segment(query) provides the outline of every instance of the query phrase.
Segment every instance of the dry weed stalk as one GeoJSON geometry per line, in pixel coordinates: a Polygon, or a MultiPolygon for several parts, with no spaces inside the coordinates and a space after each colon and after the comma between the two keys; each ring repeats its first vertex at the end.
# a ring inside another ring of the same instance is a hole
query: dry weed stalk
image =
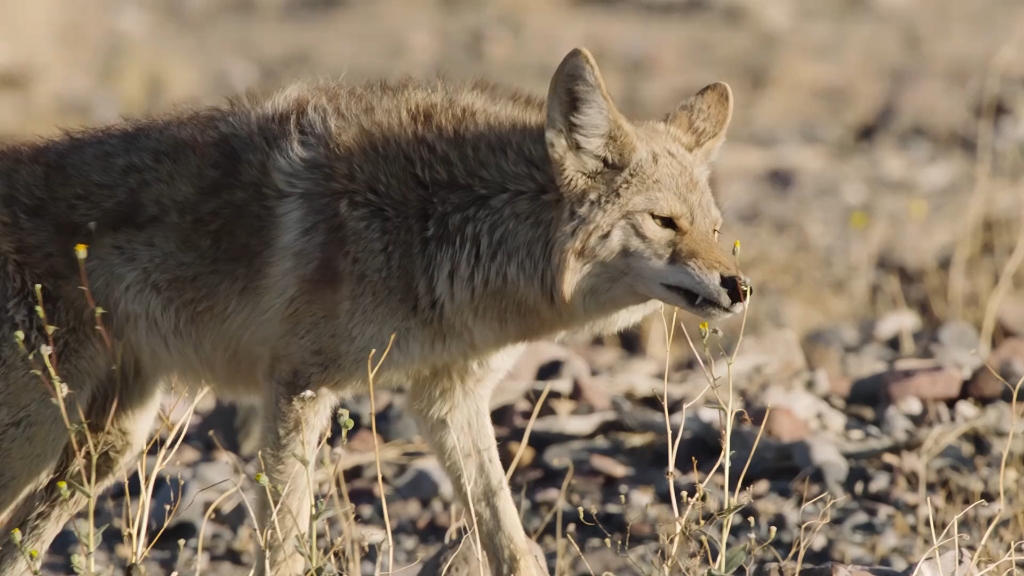
{"type": "Polygon", "coordinates": [[[1022,32],[1018,29],[1001,47],[990,60],[982,88],[981,101],[982,108],[977,125],[977,154],[974,173],[975,183],[967,209],[964,227],[961,231],[950,263],[947,302],[948,315],[952,319],[963,319],[967,262],[980,243],[980,224],[987,207],[994,159],[995,125],[998,100],[996,96],[1007,67],[1016,54],[1016,46],[1022,32]]]}
{"type": "Polygon", "coordinates": [[[367,362],[371,428],[378,485],[381,497],[388,549],[388,570],[390,574],[394,569],[394,553],[393,538],[387,504],[380,457],[380,449],[378,441],[376,419],[376,407],[374,393],[374,377],[391,349],[396,335],[392,334],[386,347],[375,367],[372,362],[377,349],[372,349],[369,354],[367,362]]]}

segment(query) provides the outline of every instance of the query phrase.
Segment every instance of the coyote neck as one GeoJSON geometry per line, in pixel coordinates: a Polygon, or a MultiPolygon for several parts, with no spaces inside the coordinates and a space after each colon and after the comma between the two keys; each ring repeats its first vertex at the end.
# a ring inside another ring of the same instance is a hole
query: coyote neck
{"type": "MultiPolygon", "coordinates": [[[[568,304],[561,294],[571,234],[567,227],[569,207],[550,172],[535,170],[527,180],[522,173],[515,176],[498,174],[493,166],[481,165],[480,184],[474,187],[473,196],[460,208],[438,210],[433,216],[421,254],[423,265],[430,267],[431,294],[448,318],[454,318],[468,326],[484,326],[505,338],[529,338],[561,329],[569,316],[568,304]]],[[[537,167],[548,162],[545,153],[542,158],[532,158],[522,165],[537,167]]],[[[520,155],[535,151],[520,149],[520,155]]]]}

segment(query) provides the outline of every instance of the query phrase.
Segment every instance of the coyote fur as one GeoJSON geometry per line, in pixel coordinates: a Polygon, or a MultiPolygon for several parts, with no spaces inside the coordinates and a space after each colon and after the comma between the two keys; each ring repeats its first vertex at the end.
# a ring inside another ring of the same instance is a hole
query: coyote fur
{"type": "Polygon", "coordinates": [[[659,120],[629,121],[615,108],[592,54],[579,47],[566,55],[554,73],[545,99],[481,81],[379,81],[349,86],[323,82],[231,99],[222,105],[63,133],[58,137],[9,145],[0,155],[0,576],[25,574],[25,550],[44,552],[59,530],[88,502],[83,491],[67,487],[82,480],[74,445],[85,448],[84,429],[92,435],[98,491],[123,476],[151,431],[166,382],[208,383],[218,397],[255,399],[263,407],[262,458],[272,498],[261,495],[258,529],[270,531],[260,573],[300,574],[309,568],[298,544],[309,530],[312,498],[305,468],[342,397],[367,390],[369,353],[393,343],[373,382],[380,387],[406,386],[420,430],[473,514],[493,574],[523,576],[547,574],[530,552],[500,461],[487,403],[492,391],[527,343],[571,333],[613,333],[638,322],[663,303],[715,320],[743,310],[750,286],[717,240],[723,218],[708,185],[709,166],[724,139],[733,111],[732,91],[724,82],[708,85],[659,120]],[[54,394],[62,394],[73,428],[67,429],[54,394]],[[8,538],[17,527],[20,544],[8,538]]]}

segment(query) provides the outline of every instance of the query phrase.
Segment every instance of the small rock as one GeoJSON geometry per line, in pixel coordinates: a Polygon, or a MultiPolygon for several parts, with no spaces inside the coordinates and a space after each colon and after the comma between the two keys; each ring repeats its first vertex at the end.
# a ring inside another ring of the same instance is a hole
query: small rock
{"type": "Polygon", "coordinates": [[[894,570],[905,573],[910,573],[909,569],[910,565],[906,558],[900,555],[894,554],[889,556],[889,564],[894,570]]]}
{"type": "Polygon", "coordinates": [[[947,367],[900,371],[896,370],[885,375],[887,399],[895,402],[907,396],[915,396],[923,400],[952,400],[959,397],[963,383],[963,377],[959,370],[947,367]]]}
{"type": "Polygon", "coordinates": [[[420,500],[413,498],[398,500],[388,502],[388,510],[391,521],[396,523],[404,521],[412,524],[419,518],[423,511],[424,507],[420,500]]]}
{"type": "Polygon", "coordinates": [[[845,370],[844,358],[847,349],[855,347],[859,342],[860,337],[856,328],[844,326],[812,331],[801,342],[809,367],[815,372],[815,392],[821,395],[831,393],[845,397],[848,393],[851,381],[845,370]]]}
{"type": "Polygon", "coordinates": [[[396,396],[377,416],[377,427],[378,433],[386,443],[397,440],[414,440],[419,434],[418,426],[414,417],[405,408],[405,396],[396,396]]]}
{"type": "Polygon", "coordinates": [[[911,309],[904,308],[888,312],[875,322],[872,334],[873,338],[877,341],[884,342],[892,339],[904,333],[913,334],[920,330],[923,326],[923,322],[919,314],[911,309]]]}
{"type": "MultiPolygon", "coordinates": [[[[358,429],[355,433],[348,436],[347,441],[344,449],[355,452],[372,452],[374,449],[374,435],[372,431],[369,427],[363,427],[358,429]]],[[[382,445],[384,441],[378,433],[377,437],[378,445],[382,445]]]]}
{"type": "Polygon", "coordinates": [[[612,478],[619,479],[625,478],[633,475],[635,471],[633,467],[623,464],[611,456],[597,453],[590,454],[589,462],[593,469],[612,478]]]}
{"type": "Polygon", "coordinates": [[[600,398],[600,392],[594,384],[590,364],[579,354],[564,345],[555,342],[543,341],[528,345],[512,368],[495,391],[492,398],[491,407],[512,402],[534,387],[534,383],[541,381],[552,381],[552,393],[556,392],[562,396],[571,396],[575,390],[582,394],[574,399],[595,402],[594,406],[599,409],[608,403],[606,398],[600,398]]]}
{"type": "Polygon", "coordinates": [[[170,459],[170,463],[175,466],[182,467],[187,467],[201,460],[203,454],[195,447],[188,443],[182,443],[177,449],[170,459]]]}
{"type": "Polygon", "coordinates": [[[937,335],[937,341],[929,347],[933,357],[943,365],[957,368],[964,372],[964,378],[968,377],[982,363],[977,354],[977,350],[980,343],[980,339],[977,329],[967,321],[950,321],[943,324],[939,329],[937,335]]]}
{"type": "Polygon", "coordinates": [[[759,426],[764,422],[764,431],[768,436],[773,437],[783,442],[795,442],[805,439],[810,435],[810,431],[805,421],[788,408],[784,407],[774,407],[769,410],[753,410],[750,415],[754,425],[759,426]],[[764,421],[767,413],[767,422],[764,421]]]}
{"type": "Polygon", "coordinates": [[[872,477],[867,484],[867,490],[869,494],[873,494],[875,495],[889,492],[892,485],[892,473],[884,470],[877,470],[872,473],[872,477]]]}
{"type": "Polygon", "coordinates": [[[773,382],[782,382],[808,371],[808,364],[799,338],[793,330],[786,328],[773,330],[757,336],[745,338],[740,347],[731,371],[734,381],[741,384],[754,377],[765,378],[773,382]]]}
{"type": "Polygon", "coordinates": [[[542,380],[539,380],[531,387],[529,399],[534,400],[539,398],[545,388],[549,388],[549,402],[556,400],[568,400],[574,388],[574,382],[573,378],[567,377],[546,377],[542,380]]]}
{"type": "Polygon", "coordinates": [[[889,405],[883,412],[881,427],[883,432],[899,442],[904,442],[910,439],[917,426],[895,405],[889,405]]]}
{"type": "Polygon", "coordinates": [[[1008,402],[996,402],[985,405],[982,409],[982,419],[992,427],[996,434],[1003,435],[1009,434],[1013,429],[1016,435],[1022,431],[1021,412],[1021,406],[1018,404],[1016,415],[1008,402]]]}
{"type": "Polygon", "coordinates": [[[193,474],[193,482],[201,488],[212,488],[217,485],[224,484],[228,484],[222,489],[226,491],[230,487],[230,483],[224,482],[235,477],[236,473],[231,463],[225,459],[220,459],[197,463],[192,466],[193,474]]]}
{"type": "Polygon", "coordinates": [[[850,465],[837,446],[829,438],[822,436],[812,436],[800,444],[794,445],[800,448],[794,450],[794,456],[798,465],[803,468],[816,467],[821,471],[829,490],[835,496],[839,496],[844,492],[842,486],[850,472],[850,465]]]}
{"type": "Polygon", "coordinates": [[[897,352],[887,344],[873,341],[869,341],[857,349],[855,354],[851,356],[847,355],[847,370],[851,377],[859,377],[873,371],[873,367],[882,364],[888,364],[896,360],[899,356],[897,352]],[[864,373],[862,370],[868,370],[864,373]]]}
{"type": "Polygon", "coordinates": [[[534,421],[533,431],[537,433],[556,433],[561,435],[580,436],[587,436],[594,432],[603,425],[616,419],[618,413],[614,410],[598,412],[587,414],[572,414],[562,415],[554,414],[538,418],[534,421]]]}
{"type": "Polygon", "coordinates": [[[608,410],[612,408],[611,394],[601,386],[599,386],[594,378],[588,375],[585,379],[578,377],[573,380],[574,386],[571,398],[579,402],[590,406],[593,410],[598,411],[608,410]]]}
{"type": "MultiPolygon", "coordinates": [[[[823,367],[817,367],[812,370],[810,390],[817,396],[823,397],[836,392],[833,391],[834,386],[841,387],[837,382],[836,386],[832,384],[834,377],[823,367]]],[[[846,381],[841,395],[848,393],[849,379],[839,373],[834,378],[844,378],[846,381]]]]}
{"type": "Polygon", "coordinates": [[[603,438],[582,438],[550,445],[542,452],[541,461],[545,466],[552,470],[565,470],[571,463],[578,473],[590,465],[590,455],[595,454],[613,455],[619,452],[610,440],[603,438]]]}
{"type": "MultiPolygon", "coordinates": [[[[549,409],[553,413],[557,416],[563,418],[570,416],[575,412],[578,405],[576,401],[570,398],[557,396],[549,399],[545,408],[549,409]]],[[[571,387],[567,390],[572,391],[571,387]]],[[[542,413],[546,410],[542,409],[542,413]]]]}
{"type": "Polygon", "coordinates": [[[978,417],[982,414],[982,410],[974,403],[968,400],[958,400],[954,406],[954,411],[957,421],[961,423],[976,419],[978,417]]]}
{"type": "Polygon", "coordinates": [[[809,547],[812,551],[819,552],[825,549],[828,545],[830,540],[827,535],[821,532],[816,532],[813,536],[809,547]]]}
{"type": "Polygon", "coordinates": [[[799,572],[795,569],[798,565],[795,561],[783,564],[776,562],[770,562],[760,565],[756,565],[751,576],[893,576],[906,576],[900,571],[884,567],[870,566],[845,565],[835,562],[830,562],[816,566],[801,566],[799,572]]]}
{"type": "MultiPolygon", "coordinates": [[[[435,554],[425,561],[418,574],[422,576],[473,576],[491,573],[487,564],[476,557],[475,548],[470,542],[461,542],[461,538],[455,539],[441,547],[435,554]]],[[[527,540],[528,545],[535,558],[546,574],[547,572],[547,560],[541,547],[535,541],[527,540]]]]}
{"type": "Polygon", "coordinates": [[[804,422],[810,424],[810,429],[817,429],[816,423],[820,422],[829,431],[842,432],[846,426],[846,416],[828,402],[805,389],[799,387],[787,388],[777,386],[768,389],[763,396],[763,401],[772,408],[773,413],[776,408],[785,408],[804,422]]]}
{"type": "Polygon", "coordinates": [[[657,491],[648,489],[645,485],[644,487],[633,488],[629,489],[626,498],[628,504],[636,509],[643,509],[655,503],[657,498],[657,491]]]}
{"type": "Polygon", "coordinates": [[[517,464],[517,470],[528,466],[534,461],[536,454],[536,449],[528,444],[524,448],[520,441],[514,440],[509,440],[499,444],[499,449],[503,465],[507,469],[514,459],[517,453],[522,452],[519,460],[517,464]]]}
{"type": "Polygon", "coordinates": [[[895,402],[895,406],[904,414],[911,417],[915,417],[921,415],[925,409],[923,401],[917,396],[910,395],[900,398],[895,402]]]}
{"type": "Polygon", "coordinates": [[[997,311],[997,319],[1000,326],[1007,333],[1017,336],[1024,336],[1024,294],[1004,298],[997,311]]]}
{"type": "Polygon", "coordinates": [[[966,550],[959,547],[941,554],[937,560],[933,554],[929,554],[925,559],[921,560],[914,571],[917,574],[921,576],[968,576],[971,572],[971,554],[966,550]],[[960,557],[956,557],[959,551],[960,557]]]}
{"type": "Polygon", "coordinates": [[[928,469],[938,471],[940,470],[947,471],[958,469],[972,475],[976,470],[973,459],[969,457],[965,454],[962,445],[951,444],[946,446],[936,455],[928,461],[927,465],[928,469]]]}
{"type": "Polygon", "coordinates": [[[1012,394],[1012,390],[1006,385],[1015,386],[1024,375],[1024,337],[1014,337],[1003,341],[990,355],[985,366],[979,367],[963,389],[968,397],[983,400],[993,400],[1003,398],[1009,398],[1012,394]],[[996,371],[1006,384],[998,378],[991,371],[996,371]]]}
{"type": "Polygon", "coordinates": [[[404,498],[415,498],[423,502],[428,502],[439,495],[444,501],[452,501],[454,497],[454,486],[441,466],[434,457],[425,457],[412,462],[403,474],[394,480],[394,486],[399,495],[404,498]]]}

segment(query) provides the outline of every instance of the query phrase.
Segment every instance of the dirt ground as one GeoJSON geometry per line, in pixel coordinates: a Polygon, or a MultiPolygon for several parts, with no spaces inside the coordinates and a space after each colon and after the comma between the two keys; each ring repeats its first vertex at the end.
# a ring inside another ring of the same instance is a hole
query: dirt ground
{"type": "MultiPolygon", "coordinates": [[[[742,397],[751,409],[774,397],[807,429],[766,433],[795,464],[757,472],[754,531],[761,535],[801,497],[793,483],[814,468],[813,483],[847,496],[808,551],[815,563],[834,561],[905,569],[926,555],[925,496],[947,504],[947,520],[979,497],[996,499],[994,484],[968,489],[944,476],[956,462],[972,462],[968,476],[1022,466],[1021,450],[999,457],[1016,431],[1011,404],[973,389],[989,350],[1003,350],[1004,377],[1024,365],[1024,347],[1012,347],[1024,330],[1024,275],[1014,254],[1024,214],[1024,2],[1013,0],[148,0],[5,0],[0,3],[0,139],[22,138],[184,106],[212,103],[251,87],[276,88],[298,78],[340,77],[353,82],[373,77],[483,76],[543,93],[560,58],[575,45],[591,49],[620,108],[630,117],[657,117],[709,82],[729,82],[737,99],[734,117],[713,177],[726,220],[722,241],[741,240],[743,268],[758,288],[744,331],[751,339],[742,397]],[[799,460],[819,431],[833,431],[846,473],[835,479],[821,459],[799,460]],[[851,398],[857,385],[880,380],[893,407],[870,401],[868,415],[851,398]],[[936,393],[942,370],[953,370],[955,393],[936,393]],[[958,438],[936,446],[934,437],[953,431],[958,438]],[[861,446],[875,435],[897,443],[861,446]]],[[[566,471],[544,457],[550,450],[589,455],[577,489],[581,501],[606,502],[612,541],[626,533],[628,504],[615,509],[617,484],[665,504],[668,492],[641,473],[658,474],[655,460],[632,460],[605,445],[622,432],[580,424],[582,416],[619,412],[639,417],[658,407],[652,395],[622,382],[631,379],[662,384],[665,346],[660,321],[612,342],[576,343],[540,358],[576,357],[590,369],[541,378],[537,359],[523,394],[494,412],[503,441],[518,441],[544,381],[570,381],[558,404],[541,412],[551,428],[538,432],[535,463],[525,462],[515,485],[531,484],[526,521],[544,534],[538,541],[562,574],[635,573],[557,494],[566,471]],[[560,503],[582,534],[580,554],[538,522],[560,503]],[[558,431],[574,421],[582,431],[558,431]]],[[[443,481],[437,494],[395,497],[410,520],[397,531],[417,539],[406,543],[408,563],[437,549],[445,533],[443,481]]],[[[188,439],[193,463],[225,462],[203,433],[232,427],[212,419],[233,409],[208,406],[188,439]]],[[[236,545],[246,517],[223,522],[225,545],[202,562],[242,568],[251,558],[236,545]]],[[[679,385],[675,409],[700,390],[691,377],[698,369],[684,342],[672,345],[678,363],[667,376],[679,385]]],[[[350,475],[367,497],[362,524],[383,526],[373,503],[375,467],[359,463],[350,475]]],[[[1002,497],[1015,506],[987,544],[1024,539],[1020,496],[1002,497]]],[[[710,453],[706,473],[720,451],[698,426],[684,437],[693,453],[710,453]]],[[[75,544],[66,542],[48,555],[47,573],[63,573],[75,544]]],[[[432,476],[399,457],[388,483],[432,476]]],[[[166,556],[148,567],[159,574],[187,561],[168,544],[166,556]]],[[[989,517],[968,511],[976,554],[989,517]]],[[[103,550],[113,566],[125,564],[115,537],[103,550]]],[[[736,341],[739,319],[721,325],[726,343],[736,341]]],[[[790,543],[801,541],[800,523],[792,520],[784,530],[790,543]]],[[[653,519],[637,545],[660,541],[653,519]]],[[[402,428],[393,439],[413,441],[416,432],[402,428]]],[[[184,471],[192,485],[216,481],[184,471]]],[[[400,393],[393,398],[396,422],[401,420],[400,393]]],[[[181,540],[194,549],[195,533],[186,533],[181,540]]],[[[696,319],[683,320],[697,338],[696,319]]],[[[1020,493],[1020,480],[1001,491],[1020,493]]]]}

